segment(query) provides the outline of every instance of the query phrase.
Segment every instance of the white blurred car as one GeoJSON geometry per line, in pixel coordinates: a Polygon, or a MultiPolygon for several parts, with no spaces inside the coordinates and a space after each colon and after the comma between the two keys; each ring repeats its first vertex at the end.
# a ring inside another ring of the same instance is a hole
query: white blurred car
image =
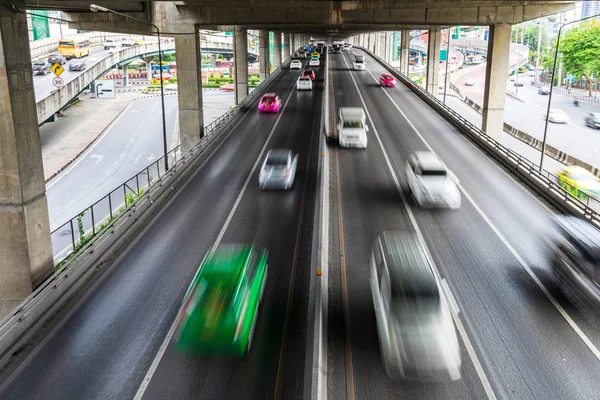
{"type": "Polygon", "coordinates": [[[312,90],[313,88],[312,80],[308,77],[302,76],[298,78],[297,83],[297,90],[312,90]]]}
{"type": "Polygon", "coordinates": [[[319,67],[320,65],[320,60],[317,58],[311,58],[311,60],[309,62],[309,66],[314,66],[319,67]]]}
{"type": "Polygon", "coordinates": [[[106,50],[112,49],[114,48],[118,48],[118,44],[115,40],[111,39],[106,39],[103,45],[105,51],[106,50]]]}
{"type": "Polygon", "coordinates": [[[288,190],[293,186],[297,167],[298,155],[293,155],[291,151],[281,149],[279,150],[271,150],[267,153],[259,174],[259,185],[261,189],[283,189],[288,190]]]}
{"type": "Polygon", "coordinates": [[[121,45],[123,47],[131,47],[135,46],[135,42],[133,39],[129,38],[126,38],[122,40],[121,45]]]}
{"type": "MultiPolygon", "coordinates": [[[[563,110],[557,109],[550,109],[548,120],[549,122],[556,123],[562,123],[566,124],[569,120],[569,116],[563,110]]],[[[546,118],[546,114],[545,113],[544,118],[546,118]]]]}
{"type": "Polygon", "coordinates": [[[370,282],[377,324],[381,355],[386,373],[391,379],[404,378],[446,379],[457,380],[461,378],[461,360],[459,344],[451,313],[440,285],[426,256],[425,251],[415,232],[392,231],[381,234],[376,240],[372,248],[370,263],[370,282]]]}
{"type": "Polygon", "coordinates": [[[475,83],[473,79],[471,78],[467,78],[465,81],[465,86],[474,86],[475,83]]]}
{"type": "Polygon", "coordinates": [[[302,62],[299,60],[292,60],[290,64],[290,69],[302,69],[302,62]]]}
{"type": "Polygon", "coordinates": [[[419,151],[412,154],[409,158],[406,168],[407,181],[412,195],[417,203],[421,207],[441,207],[455,209],[461,208],[461,195],[457,185],[458,179],[445,165],[436,155],[428,151],[419,151]]]}

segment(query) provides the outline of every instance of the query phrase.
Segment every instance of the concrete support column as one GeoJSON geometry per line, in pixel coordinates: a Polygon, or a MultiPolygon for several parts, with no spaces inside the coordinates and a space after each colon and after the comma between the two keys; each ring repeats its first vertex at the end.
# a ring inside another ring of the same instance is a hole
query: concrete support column
{"type": "Polygon", "coordinates": [[[429,31],[426,75],[427,87],[427,91],[435,96],[439,96],[439,64],[441,45],[441,28],[436,26],[431,28],[429,31]]]}
{"type": "Polygon", "coordinates": [[[386,59],[385,57],[386,62],[391,63],[392,59],[392,55],[394,50],[397,49],[397,43],[393,43],[394,39],[394,37],[393,32],[389,31],[390,32],[386,32],[386,59]]]}
{"type": "Polygon", "coordinates": [[[290,39],[290,35],[288,33],[284,33],[283,36],[284,49],[283,50],[283,58],[284,60],[290,57],[291,55],[290,39]]]}
{"type": "Polygon", "coordinates": [[[177,66],[179,118],[179,134],[181,149],[182,152],[188,152],[203,136],[204,131],[203,114],[202,81],[200,39],[199,30],[191,27],[190,30],[195,30],[196,34],[192,37],[186,35],[176,36],[175,43],[177,58],[177,66]]]}
{"type": "Polygon", "coordinates": [[[278,69],[281,65],[282,59],[282,33],[279,31],[275,31],[274,34],[274,67],[278,69]]]}
{"type": "Polygon", "coordinates": [[[234,32],[234,81],[235,89],[234,96],[236,105],[244,99],[248,94],[248,56],[247,33],[246,29],[236,26],[235,25],[234,32]]]}
{"type": "MultiPolygon", "coordinates": [[[[53,257],[45,182],[33,81],[31,71],[31,58],[26,14],[13,12],[2,3],[0,13],[0,216],[0,319],[8,314],[38,286],[53,273],[53,257]]],[[[24,2],[16,0],[16,6],[24,9],[24,2]]]]}
{"type": "Polygon", "coordinates": [[[482,128],[485,132],[496,140],[500,141],[503,133],[504,116],[506,85],[507,80],[510,54],[511,25],[491,25],[489,33],[488,48],[482,118],[482,128]]]}
{"type": "Polygon", "coordinates": [[[122,65],[122,75],[123,73],[122,79],[122,83],[123,87],[126,87],[128,84],[128,67],[129,63],[122,65]]]}
{"type": "Polygon", "coordinates": [[[402,30],[401,35],[401,39],[400,62],[400,72],[403,74],[408,75],[409,69],[409,57],[410,35],[410,30],[402,30]]]}
{"type": "Polygon", "coordinates": [[[370,33],[370,50],[374,53],[376,52],[377,36],[377,34],[375,33],[370,33]]]}
{"type": "Polygon", "coordinates": [[[269,30],[259,30],[259,65],[260,81],[262,81],[268,77],[270,69],[269,50],[269,30]]]}

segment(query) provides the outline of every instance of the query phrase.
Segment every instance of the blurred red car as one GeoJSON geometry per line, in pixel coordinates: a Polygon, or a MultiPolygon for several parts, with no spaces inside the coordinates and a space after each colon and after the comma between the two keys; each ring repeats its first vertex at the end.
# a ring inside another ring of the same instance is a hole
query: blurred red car
{"type": "Polygon", "coordinates": [[[282,103],[280,98],[276,94],[270,93],[266,93],[261,99],[259,103],[258,108],[259,112],[272,112],[277,113],[280,109],[282,103]]]}
{"type": "Polygon", "coordinates": [[[302,74],[303,77],[308,77],[312,80],[310,81],[314,81],[316,77],[314,70],[306,69],[308,70],[304,70],[302,74]]]}
{"type": "Polygon", "coordinates": [[[394,77],[394,76],[389,73],[385,73],[381,75],[380,80],[380,86],[383,87],[396,87],[397,83],[395,78],[394,77]]]}

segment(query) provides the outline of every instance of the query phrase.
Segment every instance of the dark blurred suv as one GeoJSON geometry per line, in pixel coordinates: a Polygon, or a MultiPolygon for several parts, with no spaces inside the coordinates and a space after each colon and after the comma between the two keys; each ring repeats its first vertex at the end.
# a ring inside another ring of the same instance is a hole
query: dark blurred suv
{"type": "Polygon", "coordinates": [[[84,60],[80,59],[75,59],[71,61],[69,65],[69,71],[82,71],[86,69],[86,63],[84,60]]]}
{"type": "Polygon", "coordinates": [[[52,65],[56,63],[63,65],[67,62],[66,57],[60,54],[51,54],[48,58],[48,62],[52,65]]]}
{"type": "Polygon", "coordinates": [[[600,112],[593,112],[586,115],[585,120],[587,126],[589,127],[596,128],[596,129],[600,128],[600,112]]]}
{"type": "Polygon", "coordinates": [[[32,64],[32,69],[33,75],[45,75],[51,72],[50,70],[50,66],[52,66],[46,61],[37,61],[32,64]]]}
{"type": "Polygon", "coordinates": [[[558,216],[555,221],[562,238],[556,245],[552,265],[553,270],[559,284],[582,310],[582,312],[600,315],[600,230],[587,221],[573,216],[558,216]]]}

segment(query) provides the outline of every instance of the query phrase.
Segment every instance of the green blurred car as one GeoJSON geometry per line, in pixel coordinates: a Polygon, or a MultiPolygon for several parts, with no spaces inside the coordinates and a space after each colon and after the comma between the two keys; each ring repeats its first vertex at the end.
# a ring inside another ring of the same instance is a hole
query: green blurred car
{"type": "Polygon", "coordinates": [[[267,276],[267,252],[252,245],[230,245],[221,247],[208,253],[198,270],[185,296],[178,320],[180,321],[174,338],[176,349],[183,351],[210,354],[221,354],[240,357],[249,351],[258,314],[258,310],[264,290],[267,276]]]}

